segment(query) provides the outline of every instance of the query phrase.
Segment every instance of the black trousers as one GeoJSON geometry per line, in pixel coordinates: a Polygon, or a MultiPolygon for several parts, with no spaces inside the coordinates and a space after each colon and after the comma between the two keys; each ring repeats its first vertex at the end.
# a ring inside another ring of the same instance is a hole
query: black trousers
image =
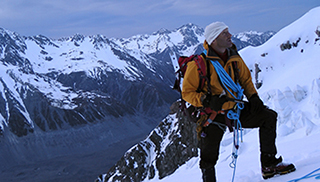
{"type": "MultiPolygon", "coordinates": [[[[250,113],[249,109],[246,104],[244,108],[241,112],[240,119],[243,128],[259,128],[259,133],[260,151],[261,153],[276,154],[277,150],[275,144],[276,135],[276,131],[277,113],[274,111],[265,107],[264,109],[257,113],[250,113]]],[[[209,126],[204,128],[203,130],[206,134],[206,137],[200,139],[200,169],[209,169],[214,168],[218,159],[219,155],[220,142],[221,142],[224,132],[221,128],[215,124],[210,124],[209,126]]],[[[214,121],[225,124],[225,115],[217,115],[214,121]]],[[[215,181],[215,175],[214,179],[206,181],[215,181]]],[[[201,170],[204,171],[211,171],[209,170],[201,170]]],[[[206,174],[203,174],[204,179],[206,174]]]]}

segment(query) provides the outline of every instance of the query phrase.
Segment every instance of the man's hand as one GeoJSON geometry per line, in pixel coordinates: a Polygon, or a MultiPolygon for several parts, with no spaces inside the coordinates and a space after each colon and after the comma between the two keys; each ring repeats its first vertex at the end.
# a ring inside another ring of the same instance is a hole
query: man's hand
{"type": "Polygon", "coordinates": [[[216,111],[220,111],[222,107],[222,106],[227,100],[227,99],[226,95],[216,95],[210,96],[206,95],[204,96],[202,97],[204,98],[201,98],[202,103],[204,107],[209,107],[213,110],[216,111]]]}
{"type": "Polygon", "coordinates": [[[257,94],[255,94],[251,96],[249,100],[250,112],[253,114],[255,114],[259,112],[263,109],[264,106],[262,101],[257,94]]]}

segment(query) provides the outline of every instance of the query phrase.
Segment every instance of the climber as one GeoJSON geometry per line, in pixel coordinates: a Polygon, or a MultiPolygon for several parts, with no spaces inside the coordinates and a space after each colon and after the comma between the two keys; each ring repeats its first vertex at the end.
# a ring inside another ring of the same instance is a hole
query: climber
{"type": "Polygon", "coordinates": [[[214,122],[206,126],[202,126],[200,131],[202,134],[200,138],[200,166],[202,173],[202,178],[204,182],[216,182],[215,166],[218,159],[220,143],[227,125],[225,116],[228,111],[237,109],[237,104],[227,98],[233,98],[238,99],[239,94],[227,87],[222,82],[217,73],[216,69],[211,62],[216,61],[221,65],[234,82],[241,86],[243,93],[248,100],[244,105],[239,115],[239,119],[243,128],[259,128],[260,158],[262,175],[264,179],[270,178],[277,174],[283,174],[291,172],[295,170],[295,166],[291,164],[282,163],[282,157],[276,157],[277,149],[275,144],[276,136],[277,113],[265,106],[253,84],[250,71],[238,53],[236,47],[231,40],[231,35],[227,26],[222,22],[214,22],[206,27],[204,34],[205,40],[203,44],[205,50],[205,55],[202,55],[202,59],[207,60],[206,65],[210,69],[208,80],[209,87],[204,86],[202,92],[197,92],[199,81],[199,74],[197,70],[197,66],[194,61],[189,62],[184,78],[182,88],[182,98],[195,107],[209,108],[214,112],[218,113],[213,120],[214,122]],[[207,88],[211,88],[209,93],[207,88]]]}

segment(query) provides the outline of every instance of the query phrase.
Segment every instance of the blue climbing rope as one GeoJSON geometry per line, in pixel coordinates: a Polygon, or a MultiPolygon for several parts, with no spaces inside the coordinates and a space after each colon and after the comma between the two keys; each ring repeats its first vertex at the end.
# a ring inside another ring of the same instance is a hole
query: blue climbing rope
{"type": "Polygon", "coordinates": [[[224,69],[221,64],[217,61],[211,61],[222,83],[224,88],[236,99],[242,99],[243,94],[243,90],[238,82],[236,85],[235,83],[232,79],[224,69]],[[229,89],[229,88],[233,90],[233,91],[237,93],[237,96],[234,95],[229,89]]]}
{"type": "MultiPolygon", "coordinates": [[[[238,155],[239,142],[241,138],[241,142],[242,140],[242,127],[241,123],[239,119],[241,111],[244,107],[244,103],[237,103],[235,108],[237,109],[228,111],[227,116],[230,120],[232,120],[236,121],[235,124],[235,130],[233,134],[234,145],[233,148],[232,157],[232,161],[229,165],[230,167],[234,169],[233,172],[232,182],[234,181],[236,166],[238,155]]],[[[230,95],[236,99],[241,100],[243,96],[243,90],[238,82],[237,85],[227,73],[222,66],[218,61],[214,61],[210,60],[213,65],[219,77],[223,87],[224,88],[230,93],[230,95]],[[236,97],[230,90],[230,89],[236,93],[236,97]]]]}
{"type": "MultiPolygon", "coordinates": [[[[241,137],[241,142],[243,141],[242,136],[242,126],[240,120],[239,121],[240,110],[244,108],[243,107],[238,109],[237,110],[238,113],[237,113],[233,111],[229,111],[227,114],[227,117],[232,120],[236,121],[235,124],[234,128],[235,128],[233,135],[233,141],[234,145],[233,146],[232,157],[232,161],[229,165],[230,167],[234,169],[233,172],[232,182],[234,181],[236,168],[237,160],[238,156],[239,142],[241,137]]],[[[240,104],[239,106],[243,106],[243,103],[242,105],[240,104]]]]}
{"type": "Polygon", "coordinates": [[[318,171],[320,171],[320,168],[319,168],[315,170],[300,178],[298,178],[293,180],[287,181],[290,182],[297,182],[301,180],[315,177],[315,179],[320,179],[320,173],[312,174],[318,171]]]}

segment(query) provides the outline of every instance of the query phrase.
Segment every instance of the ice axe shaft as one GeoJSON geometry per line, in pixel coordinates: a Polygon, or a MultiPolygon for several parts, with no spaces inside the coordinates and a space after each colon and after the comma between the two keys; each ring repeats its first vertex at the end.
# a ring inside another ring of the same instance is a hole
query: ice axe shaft
{"type": "Polygon", "coordinates": [[[230,101],[243,104],[247,103],[247,101],[239,100],[240,99],[230,98],[228,96],[227,100],[230,101]]]}
{"type": "MultiPolygon", "coordinates": [[[[243,104],[248,102],[246,101],[245,101],[233,98],[227,97],[227,100],[230,101],[243,104]]],[[[227,93],[223,90],[219,97],[225,96],[226,94],[227,93]]]]}

